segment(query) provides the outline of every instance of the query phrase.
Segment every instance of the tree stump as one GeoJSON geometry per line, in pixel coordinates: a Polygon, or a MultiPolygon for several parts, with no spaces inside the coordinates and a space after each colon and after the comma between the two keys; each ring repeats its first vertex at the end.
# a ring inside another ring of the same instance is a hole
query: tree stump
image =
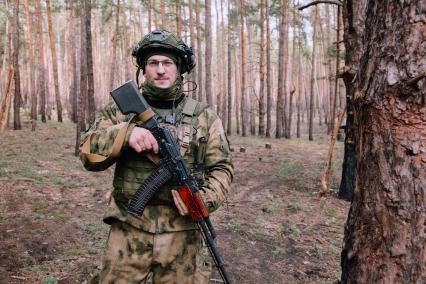
{"type": "Polygon", "coordinates": [[[269,143],[266,143],[265,146],[266,149],[271,149],[272,147],[273,146],[269,143]]]}

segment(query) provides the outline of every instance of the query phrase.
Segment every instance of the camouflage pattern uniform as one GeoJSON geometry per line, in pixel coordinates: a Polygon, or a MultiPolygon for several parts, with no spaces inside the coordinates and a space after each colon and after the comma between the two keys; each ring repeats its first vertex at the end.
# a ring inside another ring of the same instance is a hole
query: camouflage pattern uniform
{"type": "MultiPolygon", "coordinates": [[[[116,162],[113,184],[114,188],[104,220],[111,225],[106,251],[103,258],[99,283],[144,283],[149,272],[153,272],[153,283],[208,283],[211,266],[202,254],[202,243],[201,234],[189,216],[181,216],[174,204],[171,192],[172,186],[164,186],[158,190],[140,217],[128,214],[125,209],[129,200],[143,181],[149,176],[156,167],[144,153],[137,153],[129,147],[127,142],[134,127],[138,127],[138,122],[134,122],[131,115],[123,115],[113,102],[101,110],[96,120],[89,130],[82,137],[80,157],[86,169],[94,171],[104,170],[116,162]],[[124,134],[124,141],[118,155],[111,155],[117,136],[124,134]],[[89,159],[94,154],[105,159],[89,159]]],[[[233,168],[228,141],[220,119],[210,108],[189,98],[185,97],[176,107],[176,125],[165,124],[176,136],[188,168],[193,169],[198,147],[198,142],[201,137],[207,138],[206,152],[204,160],[205,169],[203,175],[204,184],[199,188],[209,211],[213,212],[223,203],[229,190],[233,175],[233,168]],[[193,111],[193,115],[188,111],[188,107],[193,111]]],[[[170,114],[171,109],[152,109],[161,117],[170,114]]]]}

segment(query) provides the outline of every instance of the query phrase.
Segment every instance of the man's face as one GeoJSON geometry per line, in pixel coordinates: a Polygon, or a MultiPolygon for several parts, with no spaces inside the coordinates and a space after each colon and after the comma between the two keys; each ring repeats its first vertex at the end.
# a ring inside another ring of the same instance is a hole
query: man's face
{"type": "Polygon", "coordinates": [[[145,75],[144,73],[145,78],[152,81],[156,87],[165,88],[171,87],[177,78],[178,74],[178,70],[176,65],[172,59],[166,56],[162,55],[154,55],[149,57],[146,64],[145,69],[145,75]]]}

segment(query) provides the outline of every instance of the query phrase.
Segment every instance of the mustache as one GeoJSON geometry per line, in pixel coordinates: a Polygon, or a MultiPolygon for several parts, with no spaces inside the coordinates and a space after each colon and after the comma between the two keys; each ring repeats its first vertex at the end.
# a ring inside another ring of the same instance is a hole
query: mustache
{"type": "Polygon", "coordinates": [[[155,77],[154,80],[166,80],[170,78],[165,76],[163,76],[165,77],[159,76],[161,77],[155,77]]]}

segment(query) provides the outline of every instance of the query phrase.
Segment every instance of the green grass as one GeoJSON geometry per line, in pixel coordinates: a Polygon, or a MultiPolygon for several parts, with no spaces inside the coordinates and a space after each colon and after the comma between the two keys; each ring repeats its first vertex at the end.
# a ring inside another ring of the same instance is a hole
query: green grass
{"type": "Polygon", "coordinates": [[[42,284],[57,284],[58,282],[56,278],[52,275],[49,275],[47,276],[43,279],[42,284]]]}

